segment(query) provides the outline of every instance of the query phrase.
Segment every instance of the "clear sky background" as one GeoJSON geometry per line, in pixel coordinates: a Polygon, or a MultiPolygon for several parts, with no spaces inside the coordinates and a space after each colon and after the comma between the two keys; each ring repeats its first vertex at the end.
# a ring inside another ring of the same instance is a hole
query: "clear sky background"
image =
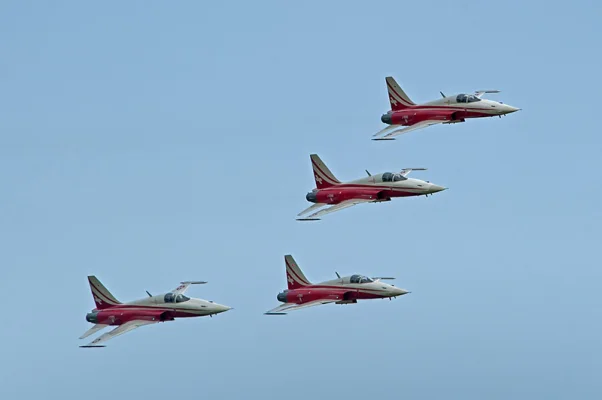
{"type": "Polygon", "coordinates": [[[82,399],[133,398],[296,399],[319,398],[598,399],[602,397],[601,204],[602,197],[600,120],[602,9],[597,1],[473,1],[267,2],[135,1],[107,3],[5,1],[0,4],[0,297],[4,306],[0,335],[0,397],[82,399]],[[142,328],[113,340],[101,350],[80,349],[78,337],[91,326],[84,317],[94,305],[85,276],[95,274],[121,302],[172,289],[182,280],[208,280],[210,284],[191,288],[187,294],[229,305],[235,310],[211,318],[196,318],[142,328]],[[316,223],[297,223],[294,216],[308,205],[304,195],[314,187],[309,156],[316,151],[341,180],[407,167],[429,167],[412,175],[451,188],[436,195],[360,206],[333,214],[316,223]],[[371,135],[382,127],[379,116],[389,109],[384,77],[392,74],[416,103],[448,94],[484,89],[503,91],[489,97],[524,109],[510,116],[430,128],[408,134],[393,142],[372,142],[371,135]],[[410,294],[391,301],[373,300],[350,306],[322,306],[274,318],[261,313],[278,305],[276,294],[286,287],[283,254],[292,253],[310,280],[322,281],[340,274],[392,275],[410,294]]]}

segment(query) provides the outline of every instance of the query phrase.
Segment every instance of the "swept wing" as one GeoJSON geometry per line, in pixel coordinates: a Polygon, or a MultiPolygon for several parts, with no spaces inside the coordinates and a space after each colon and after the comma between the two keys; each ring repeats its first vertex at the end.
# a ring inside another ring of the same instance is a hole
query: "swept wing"
{"type": "Polygon", "coordinates": [[[302,216],[312,211],[314,211],[326,205],[325,203],[314,203],[316,204],[312,204],[311,206],[300,212],[297,216],[301,217],[302,216]]]}
{"type": "Polygon", "coordinates": [[[500,93],[500,91],[498,90],[479,90],[481,91],[476,91],[475,94],[476,97],[481,98],[484,94],[489,93],[500,93]]]}
{"type": "Polygon", "coordinates": [[[183,294],[191,284],[205,284],[208,282],[204,281],[184,281],[175,289],[170,293],[176,294],[183,294]]]}
{"type": "Polygon", "coordinates": [[[425,128],[433,125],[442,123],[447,122],[444,120],[425,120],[410,126],[401,128],[399,129],[395,129],[403,125],[392,125],[384,129],[376,134],[375,136],[379,134],[383,133],[389,130],[394,129],[393,130],[381,137],[377,138],[373,138],[372,140],[394,140],[394,137],[402,134],[410,132],[416,130],[425,128]]]}
{"type": "Polygon", "coordinates": [[[338,300],[317,300],[309,302],[300,304],[292,303],[286,303],[279,306],[271,310],[264,313],[266,315],[283,315],[287,312],[315,306],[325,304],[332,303],[338,300]]]}
{"type": "Polygon", "coordinates": [[[95,325],[83,334],[79,339],[83,339],[101,330],[110,325],[102,324],[95,324],[95,325]]]}
{"type": "Polygon", "coordinates": [[[318,217],[337,211],[356,205],[361,203],[374,202],[374,200],[362,199],[351,199],[342,202],[338,204],[322,209],[304,218],[298,218],[298,220],[315,220],[319,219],[318,217]]]}
{"type": "Polygon", "coordinates": [[[404,168],[400,173],[403,177],[407,177],[411,171],[416,171],[421,170],[419,171],[427,170],[427,168],[404,168]]]}
{"type": "Polygon", "coordinates": [[[158,321],[137,320],[133,320],[125,323],[110,331],[100,336],[91,342],[87,345],[79,347],[105,347],[100,344],[113,338],[128,332],[139,327],[146,325],[157,323],[158,321]]]}

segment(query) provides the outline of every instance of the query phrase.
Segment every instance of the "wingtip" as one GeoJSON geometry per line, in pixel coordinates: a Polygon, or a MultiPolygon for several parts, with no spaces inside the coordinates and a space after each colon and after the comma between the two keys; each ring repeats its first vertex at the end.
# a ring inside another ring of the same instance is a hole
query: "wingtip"
{"type": "Polygon", "coordinates": [[[318,221],[321,219],[319,218],[298,218],[295,220],[300,221],[318,221]]]}
{"type": "Polygon", "coordinates": [[[81,345],[83,346],[79,346],[79,348],[103,348],[107,346],[104,345],[81,345]]]}
{"type": "Polygon", "coordinates": [[[395,138],[374,138],[370,140],[377,141],[381,141],[396,140],[395,138]]]}

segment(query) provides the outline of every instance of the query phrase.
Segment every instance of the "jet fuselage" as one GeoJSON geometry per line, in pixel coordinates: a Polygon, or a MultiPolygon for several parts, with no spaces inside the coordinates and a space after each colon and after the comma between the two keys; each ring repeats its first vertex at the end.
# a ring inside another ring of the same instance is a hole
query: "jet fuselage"
{"type": "Polygon", "coordinates": [[[398,174],[388,173],[384,173],[370,176],[349,182],[337,184],[323,189],[315,189],[311,192],[307,193],[306,200],[313,203],[334,204],[353,199],[360,199],[378,201],[388,201],[392,198],[426,195],[435,193],[446,189],[445,188],[422,180],[411,178],[406,178],[398,174]],[[394,182],[393,179],[399,179],[394,182]]]}
{"type": "Polygon", "coordinates": [[[359,275],[354,275],[333,280],[292,289],[285,290],[277,295],[277,298],[280,302],[301,304],[319,300],[326,300],[333,301],[339,304],[354,303],[358,300],[385,298],[391,298],[403,295],[407,293],[407,291],[385,283],[377,279],[375,280],[359,275]]]}
{"type": "Polygon", "coordinates": [[[462,122],[469,118],[475,118],[501,116],[518,111],[519,109],[499,102],[487,99],[480,99],[473,95],[458,95],[456,96],[450,96],[420,105],[408,105],[399,110],[392,110],[381,116],[381,121],[386,124],[392,125],[411,126],[426,120],[436,121],[434,120],[446,121],[443,123],[451,123],[462,122]],[[459,102],[458,99],[467,99],[471,102],[459,102]]]}
{"type": "Polygon", "coordinates": [[[184,297],[186,300],[179,302],[165,302],[166,295],[154,296],[132,302],[107,307],[109,308],[95,309],[86,315],[86,320],[91,323],[97,324],[116,325],[120,325],[133,320],[157,321],[161,322],[172,321],[176,318],[185,318],[212,315],[227,311],[230,307],[200,299],[184,297]]]}

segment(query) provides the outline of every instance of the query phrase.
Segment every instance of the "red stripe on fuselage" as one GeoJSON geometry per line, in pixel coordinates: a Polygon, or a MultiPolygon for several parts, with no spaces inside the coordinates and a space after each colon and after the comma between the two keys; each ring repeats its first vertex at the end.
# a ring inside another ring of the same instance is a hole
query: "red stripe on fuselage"
{"type": "MultiPolygon", "coordinates": [[[[474,108],[458,106],[449,106],[443,105],[439,106],[435,105],[416,105],[409,107],[412,110],[434,110],[438,111],[442,110],[459,111],[484,112],[482,113],[489,112],[496,112],[497,110],[481,108],[474,108]]],[[[393,113],[404,113],[409,110],[394,110],[393,113]]],[[[491,114],[496,116],[497,114],[491,114]]]]}
{"type": "MultiPolygon", "coordinates": [[[[420,191],[419,192],[420,188],[409,188],[386,186],[369,185],[355,184],[348,184],[344,183],[336,186],[336,190],[351,191],[354,189],[374,189],[379,192],[386,191],[392,192],[396,195],[406,194],[409,195],[420,195],[425,193],[420,191]]],[[[334,189],[329,188],[319,189],[326,193],[334,189]]],[[[362,197],[359,194],[357,197],[358,198],[362,197]]],[[[402,196],[394,196],[397,197],[404,197],[402,196]]]]}
{"type": "Polygon", "coordinates": [[[309,286],[298,289],[289,290],[288,295],[291,298],[296,298],[295,304],[302,304],[309,301],[322,300],[330,300],[334,296],[341,296],[347,293],[357,299],[365,299],[386,298],[391,296],[378,289],[365,289],[341,286],[309,286]]]}
{"type": "Polygon", "coordinates": [[[321,290],[330,290],[334,289],[351,290],[355,291],[360,290],[366,290],[379,292],[379,289],[365,289],[343,285],[339,286],[325,285],[318,284],[314,285],[310,285],[302,289],[305,290],[310,290],[314,289],[321,290]]]}
{"type": "MultiPolygon", "coordinates": [[[[394,186],[374,185],[367,184],[351,183],[342,183],[344,184],[337,185],[337,189],[352,188],[368,188],[381,189],[379,190],[386,189],[393,189],[414,190],[418,190],[418,188],[407,188],[394,186]]],[[[331,189],[321,189],[324,191],[329,191],[333,189],[331,189]]]]}
{"type": "Polygon", "coordinates": [[[120,304],[120,305],[112,307],[109,309],[99,310],[105,312],[117,312],[121,309],[129,311],[134,311],[139,310],[143,311],[152,310],[156,310],[162,312],[169,312],[183,314],[195,315],[202,316],[202,315],[197,313],[198,310],[190,310],[179,308],[168,308],[160,306],[130,305],[124,304],[120,304]]]}

